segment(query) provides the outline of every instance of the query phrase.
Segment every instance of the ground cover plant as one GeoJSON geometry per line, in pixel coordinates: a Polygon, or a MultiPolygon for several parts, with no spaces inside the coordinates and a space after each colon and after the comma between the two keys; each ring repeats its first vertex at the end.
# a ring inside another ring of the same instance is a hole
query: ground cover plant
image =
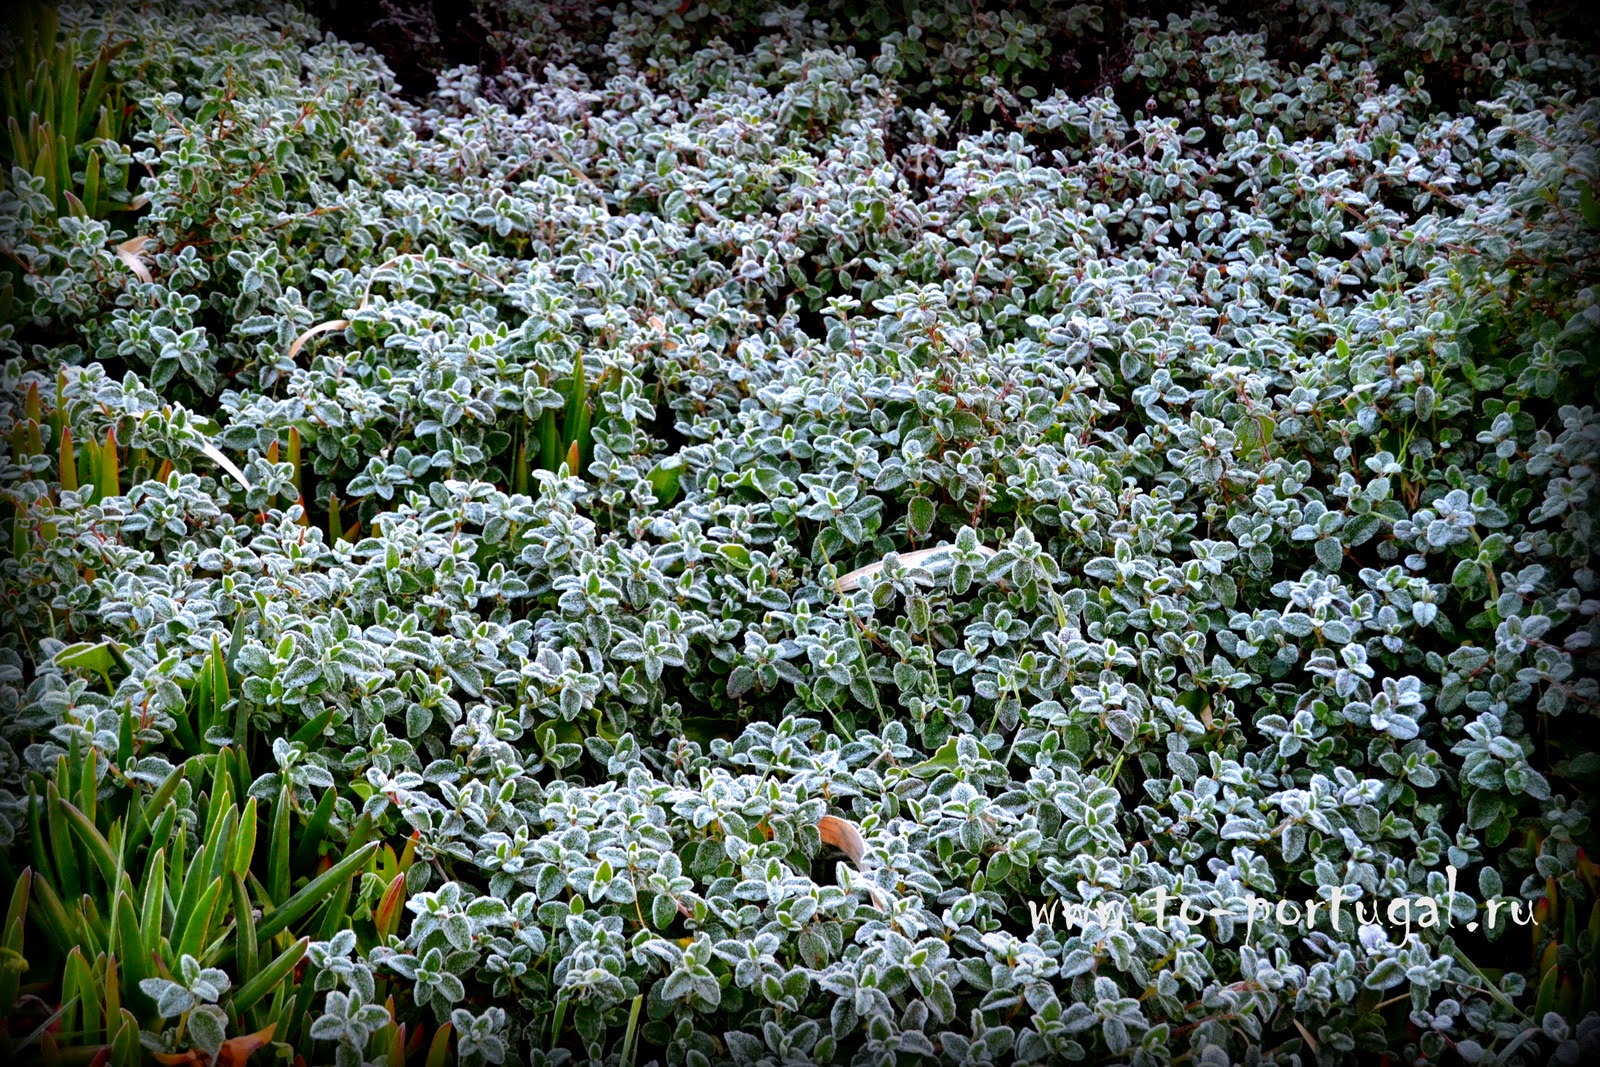
{"type": "MultiPolygon", "coordinates": [[[[1547,6],[1322,0],[1133,12],[1120,5],[890,4],[862,22],[843,6],[480,4],[476,60],[403,88],[382,56],[289,7],[162,2],[63,6],[8,35],[0,231],[4,640],[0,645],[0,1049],[59,1062],[361,1064],[1578,1063],[1600,1041],[1600,869],[1593,858],[1595,570],[1599,68],[1577,15],[1547,6]]],[[[396,5],[372,40],[392,52],[422,17],[396,5]]]]}

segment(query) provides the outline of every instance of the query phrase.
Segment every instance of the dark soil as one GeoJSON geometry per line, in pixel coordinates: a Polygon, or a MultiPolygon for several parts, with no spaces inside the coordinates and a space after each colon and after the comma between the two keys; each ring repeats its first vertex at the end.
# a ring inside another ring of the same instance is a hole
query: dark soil
{"type": "Polygon", "coordinates": [[[407,96],[418,100],[435,90],[439,72],[462,65],[474,65],[492,74],[499,69],[500,57],[490,43],[491,22],[477,13],[468,0],[303,0],[302,7],[318,20],[323,29],[344,40],[366,43],[382,55],[407,96]]]}
{"type": "MultiPolygon", "coordinates": [[[[488,75],[498,74],[510,61],[532,72],[554,45],[578,41],[599,42],[607,36],[613,8],[606,0],[542,0],[558,40],[530,40],[528,28],[493,0],[301,0],[302,7],[337,37],[369,45],[382,55],[408,97],[419,101],[434,92],[441,71],[472,64],[488,75]]],[[[1126,61],[1133,20],[1149,18],[1163,23],[1172,15],[1187,15],[1202,5],[1197,0],[1106,0],[1102,7],[1102,27],[1069,43],[1060,41],[1046,68],[1023,77],[1043,96],[1058,88],[1079,95],[1110,87],[1130,109],[1140,107],[1148,94],[1146,87],[1123,85],[1117,76],[1126,61]]],[[[1301,0],[1211,0],[1210,5],[1228,24],[1266,32],[1269,52],[1293,64],[1315,60],[1325,42],[1308,34],[1301,0]]],[[[731,41],[758,38],[763,32],[759,15],[767,0],[750,0],[696,26],[686,27],[687,36],[723,34],[731,41]]],[[[879,43],[853,6],[860,0],[812,0],[812,15],[855,30],[850,42],[862,55],[876,55],[879,43]]],[[[1422,63],[1421,73],[1437,107],[1457,108],[1467,88],[1459,62],[1422,63]]],[[[1546,18],[1553,30],[1576,40],[1594,40],[1596,25],[1580,0],[1551,0],[1546,18]]],[[[1050,5],[1050,0],[972,0],[974,17],[1006,10],[1027,10],[1050,5]]],[[[886,0],[886,7],[908,14],[919,0],[886,0]]],[[[1384,70],[1382,75],[1403,82],[1405,70],[1384,70]]],[[[931,101],[910,100],[907,104],[918,107],[931,101]]]]}

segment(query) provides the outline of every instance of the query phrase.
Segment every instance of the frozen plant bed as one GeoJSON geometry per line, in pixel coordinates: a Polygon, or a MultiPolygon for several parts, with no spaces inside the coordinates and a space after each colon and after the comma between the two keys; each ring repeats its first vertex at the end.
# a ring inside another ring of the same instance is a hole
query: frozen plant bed
{"type": "Polygon", "coordinates": [[[91,4],[61,11],[61,33],[121,96],[120,145],[54,107],[67,174],[10,156],[0,209],[5,522],[0,765],[0,884],[17,886],[0,940],[1,1048],[33,1042],[166,1063],[772,1063],[1581,1063],[1596,1039],[1595,680],[1597,72],[1571,12],[1499,5],[1235,4],[1149,21],[1094,7],[911,5],[854,22],[833,2],[801,12],[631,3],[565,37],[567,7],[495,9],[496,63],[447,71],[421,104],[402,96],[383,62],[291,9],[157,2],[134,13],[91,4]]]}

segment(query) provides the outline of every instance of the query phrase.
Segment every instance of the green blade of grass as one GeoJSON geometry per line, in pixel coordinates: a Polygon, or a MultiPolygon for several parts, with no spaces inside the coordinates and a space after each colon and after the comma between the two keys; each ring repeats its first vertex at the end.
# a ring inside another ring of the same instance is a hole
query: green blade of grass
{"type": "Polygon", "coordinates": [[[140,1027],[134,1014],[124,1007],[120,1013],[120,1023],[111,1038],[111,1047],[110,1062],[113,1067],[132,1067],[143,1062],[144,1055],[139,1040],[140,1027]]]}
{"type": "Polygon", "coordinates": [[[101,500],[121,495],[118,443],[114,426],[107,428],[106,437],[102,448],[100,474],[98,484],[101,500]]]}
{"type": "Polygon", "coordinates": [[[26,968],[24,949],[28,896],[34,875],[31,868],[25,868],[14,886],[8,906],[4,926],[0,928],[0,949],[23,961],[21,968],[0,961],[0,1003],[14,1004],[20,987],[21,977],[26,968]]]}
{"type": "Polygon", "coordinates": [[[210,939],[210,934],[224,887],[224,880],[219,878],[212,881],[200,894],[182,926],[175,948],[179,956],[188,955],[200,959],[210,939]]]}
{"type": "Polygon", "coordinates": [[[28,798],[26,815],[29,833],[29,844],[33,869],[46,881],[59,880],[59,875],[56,871],[45,847],[44,821],[43,816],[44,802],[38,794],[37,776],[30,776],[27,782],[28,798]]]}
{"type": "Polygon", "coordinates": [[[62,973],[62,1001],[73,1006],[64,1016],[62,1022],[62,1033],[79,1035],[86,1043],[92,1043],[99,1033],[101,1020],[97,984],[80,946],[74,946],[68,954],[62,973]]]}
{"type": "Polygon", "coordinates": [[[16,112],[8,109],[7,128],[10,139],[12,155],[16,165],[31,173],[33,172],[33,153],[31,147],[31,142],[23,132],[17,121],[16,112]]]}
{"type": "Polygon", "coordinates": [[[14,886],[8,904],[4,925],[0,930],[0,946],[18,953],[22,953],[24,934],[23,926],[26,920],[28,899],[31,882],[35,876],[32,868],[25,868],[14,886]]]}
{"type": "Polygon", "coordinates": [[[107,90],[107,72],[109,68],[107,51],[103,49],[91,67],[88,81],[83,93],[80,117],[77,129],[77,139],[80,143],[89,139],[99,114],[102,110],[107,90]]]}
{"type": "Polygon", "coordinates": [[[281,905],[264,915],[257,928],[257,937],[269,938],[306,914],[334,891],[341,881],[351,877],[379,846],[379,842],[368,842],[347,855],[327,871],[315,878],[281,905]]]}
{"type": "Polygon", "coordinates": [[[57,50],[62,62],[60,80],[55,89],[60,108],[56,124],[65,147],[69,136],[73,145],[80,143],[82,139],[79,134],[82,104],[82,85],[70,49],[57,50]]]}
{"type": "Polygon", "coordinates": [[[91,820],[75,805],[63,799],[58,799],[58,804],[65,822],[83,845],[93,866],[98,869],[108,886],[115,887],[121,868],[116,854],[104,836],[91,820]]]}
{"type": "MultiPolygon", "coordinates": [[[[157,788],[153,791],[148,799],[146,810],[163,811],[168,803],[175,795],[185,776],[186,765],[180,765],[172,770],[157,788]]],[[[136,829],[130,839],[130,845],[134,847],[143,842],[136,829]]],[[[142,820],[139,825],[148,831],[150,825],[142,820]]]]}
{"type": "Polygon", "coordinates": [[[332,815],[336,793],[332,788],[325,791],[302,832],[293,858],[293,869],[299,871],[307,870],[315,864],[323,837],[332,815]]]}
{"type": "Polygon", "coordinates": [[[542,414],[539,421],[540,453],[540,469],[551,471],[556,470],[561,457],[560,437],[557,427],[556,414],[553,409],[547,409],[542,414]]]}
{"type": "Polygon", "coordinates": [[[291,743],[297,743],[304,744],[310,751],[320,746],[321,736],[330,724],[338,709],[330,706],[321,713],[301,726],[290,738],[291,743]]]}
{"type": "Polygon", "coordinates": [[[75,945],[83,943],[86,938],[80,921],[71,913],[67,911],[61,900],[47,880],[36,878],[31,884],[31,895],[34,906],[31,910],[35,921],[53,943],[58,953],[64,956],[75,945]]]}
{"type": "Polygon", "coordinates": [[[140,908],[139,929],[148,944],[152,946],[160,940],[164,927],[164,915],[166,906],[167,858],[164,848],[158,848],[150,857],[142,878],[143,886],[140,908]]]}
{"type": "Polygon", "coordinates": [[[238,987],[232,998],[232,1005],[235,1011],[243,1013],[259,1002],[262,997],[273,991],[284,978],[289,975],[305,956],[311,941],[310,937],[302,937],[238,987]]]}
{"type": "Polygon", "coordinates": [[[73,837],[68,828],[67,819],[54,781],[46,783],[45,819],[49,829],[50,843],[59,885],[63,894],[69,898],[75,898],[82,893],[84,886],[73,837]]]}
{"type": "Polygon", "coordinates": [[[431,1041],[425,1063],[425,1067],[444,1067],[449,1058],[450,1040],[454,1025],[446,1021],[440,1027],[431,1041]]]}
{"type": "Polygon", "coordinates": [[[291,876],[289,841],[290,837],[290,807],[288,785],[280,787],[278,800],[274,806],[272,825],[268,847],[268,867],[266,889],[274,905],[283,903],[288,898],[291,876]]]}
{"type": "Polygon", "coordinates": [[[563,443],[577,439],[575,431],[582,413],[587,407],[588,384],[582,350],[574,354],[573,370],[566,394],[566,399],[561,428],[563,443]]]}
{"type": "Polygon", "coordinates": [[[343,526],[340,515],[340,507],[338,497],[330,491],[328,499],[328,523],[329,543],[333,544],[343,539],[343,526]]]}
{"type": "Polygon", "coordinates": [[[241,878],[248,871],[253,860],[257,837],[258,825],[258,799],[252,796],[247,802],[240,816],[232,852],[231,871],[241,878]]]}
{"type": "Polygon", "coordinates": [[[122,1008],[122,991],[120,983],[121,976],[116,953],[114,952],[97,961],[97,977],[99,986],[103,994],[103,1026],[108,1037],[111,1027],[119,1021],[122,1008]]]}
{"type": "MultiPolygon", "coordinates": [[[[126,996],[142,1015],[148,1014],[155,1006],[142,991],[140,983],[144,980],[155,976],[153,965],[154,944],[149,928],[142,926],[132,900],[127,894],[119,893],[114,909],[112,945],[127,982],[126,996]]],[[[159,927],[153,935],[159,937],[159,927]]]]}
{"type": "Polygon", "coordinates": [[[229,878],[235,926],[235,950],[234,957],[238,978],[246,982],[255,975],[259,969],[258,950],[258,940],[252,907],[243,878],[236,872],[232,872],[229,878]]]}

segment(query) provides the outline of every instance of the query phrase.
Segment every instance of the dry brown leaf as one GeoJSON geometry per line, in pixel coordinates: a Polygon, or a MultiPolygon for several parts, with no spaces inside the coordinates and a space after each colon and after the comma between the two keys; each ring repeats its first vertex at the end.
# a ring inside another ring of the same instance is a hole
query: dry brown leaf
{"type": "MultiPolygon", "coordinates": [[[[864,839],[855,825],[849,821],[833,815],[823,815],[817,823],[822,842],[840,850],[858,870],[867,871],[873,866],[864,839]]],[[[881,911],[888,912],[888,904],[880,890],[869,883],[867,887],[875,906],[881,911]]]]}
{"type": "Polygon", "coordinates": [[[823,815],[817,824],[822,842],[837,848],[847,856],[853,864],[860,868],[866,856],[866,845],[857,828],[850,821],[831,815],[823,815]]]}
{"type": "MultiPolygon", "coordinates": [[[[862,580],[875,575],[881,571],[887,562],[887,558],[850,572],[838,579],[837,584],[840,592],[849,592],[858,588],[862,580]]],[[[907,567],[915,566],[929,559],[954,552],[954,546],[940,546],[897,555],[900,562],[907,567]]],[[[983,545],[978,545],[975,550],[987,557],[992,557],[997,554],[996,550],[983,545]]]]}
{"type": "Polygon", "coordinates": [[[219,1053],[218,1067],[241,1067],[255,1051],[263,1047],[269,1043],[276,1028],[276,1021],[254,1033],[233,1038],[225,1041],[219,1053]]]}
{"type": "Polygon", "coordinates": [[[153,281],[152,276],[139,255],[150,239],[148,235],[141,235],[116,245],[116,257],[123,262],[141,282],[148,284],[153,281]]]}
{"type": "MultiPolygon", "coordinates": [[[[286,353],[286,358],[291,361],[308,341],[319,334],[347,328],[351,320],[341,318],[323,322],[309,328],[293,340],[286,353]]],[[[372,287],[377,274],[406,260],[427,258],[422,253],[404,253],[391,258],[375,267],[369,276],[360,302],[354,310],[358,313],[369,305],[372,287]]],[[[449,257],[437,257],[437,261],[455,264],[504,290],[504,284],[461,260],[449,257]]]]}
{"type": "Polygon", "coordinates": [[[277,1025],[275,1022],[254,1033],[225,1040],[214,1059],[197,1049],[191,1049],[178,1053],[151,1053],[156,1060],[167,1067],[242,1067],[254,1053],[269,1043],[277,1025]]]}
{"type": "Polygon", "coordinates": [[[677,343],[670,336],[666,325],[660,317],[652,314],[647,319],[647,323],[660,335],[663,351],[672,351],[678,347],[677,343]]]}
{"type": "Polygon", "coordinates": [[[1319,1045],[1313,1036],[1305,1026],[1297,1019],[1291,1019],[1294,1025],[1302,1037],[1306,1042],[1313,1056],[1319,1055],[1319,1045]]]}
{"type": "Polygon", "coordinates": [[[304,345],[313,337],[320,334],[343,329],[349,326],[349,320],[341,318],[320,323],[309,328],[294,339],[286,353],[286,358],[292,361],[304,345]]]}

